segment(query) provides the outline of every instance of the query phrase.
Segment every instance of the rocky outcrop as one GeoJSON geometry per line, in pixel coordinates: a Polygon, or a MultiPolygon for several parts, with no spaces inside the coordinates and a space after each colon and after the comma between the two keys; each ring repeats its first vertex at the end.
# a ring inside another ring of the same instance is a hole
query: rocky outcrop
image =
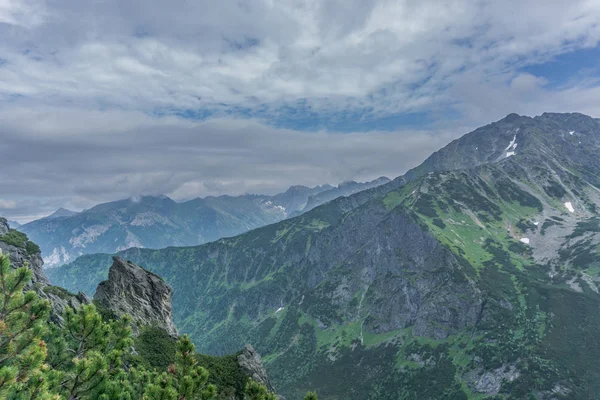
{"type": "Polygon", "coordinates": [[[272,392],[276,392],[269,379],[261,357],[251,345],[247,344],[242,351],[237,357],[238,364],[243,373],[250,377],[255,381],[264,385],[272,392]]]}
{"type": "Polygon", "coordinates": [[[129,261],[125,261],[115,256],[109,272],[108,280],[101,282],[98,286],[94,298],[102,306],[119,315],[128,314],[132,317],[134,328],[134,334],[138,331],[137,327],[144,325],[162,328],[174,337],[178,336],[178,332],[172,321],[172,313],[171,300],[172,290],[160,277],[129,261]]]}
{"type": "Polygon", "coordinates": [[[33,275],[32,279],[32,283],[41,283],[47,285],[50,283],[46,276],[44,274],[42,269],[43,265],[43,261],[40,252],[28,252],[26,245],[27,240],[26,236],[22,244],[17,245],[14,241],[10,241],[5,237],[12,231],[10,228],[6,219],[0,217],[0,251],[9,256],[13,268],[19,268],[27,264],[33,275]]]}
{"type": "Polygon", "coordinates": [[[8,239],[6,235],[12,232],[5,218],[0,218],[0,252],[8,255],[13,268],[20,268],[26,265],[32,272],[32,278],[30,283],[26,287],[27,290],[33,290],[37,292],[39,296],[50,301],[52,308],[51,319],[56,323],[61,324],[63,320],[62,316],[67,307],[78,308],[82,305],[90,303],[90,299],[84,293],[74,294],[60,287],[51,285],[48,279],[43,272],[43,260],[36,246],[27,246],[28,241],[27,237],[23,235],[23,242],[22,244],[14,239],[8,239]]]}
{"type": "Polygon", "coordinates": [[[8,223],[6,219],[0,217],[0,236],[2,236],[8,233],[9,229],[9,227],[8,223]]]}
{"type": "Polygon", "coordinates": [[[465,377],[467,383],[471,390],[477,393],[481,393],[487,395],[495,395],[499,393],[504,382],[512,382],[520,376],[520,373],[516,366],[512,364],[507,364],[493,370],[487,370],[487,371],[480,367],[470,371],[465,377]]]}

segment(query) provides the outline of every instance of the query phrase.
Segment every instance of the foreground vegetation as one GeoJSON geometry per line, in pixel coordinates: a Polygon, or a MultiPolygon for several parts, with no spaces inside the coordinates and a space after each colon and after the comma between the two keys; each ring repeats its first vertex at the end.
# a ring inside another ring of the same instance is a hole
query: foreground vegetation
{"type": "MultiPolygon", "coordinates": [[[[66,309],[63,327],[48,322],[51,306],[47,300],[43,300],[33,291],[23,292],[24,287],[31,280],[31,271],[26,267],[13,270],[7,256],[0,254],[0,399],[77,400],[136,400],[203,400],[224,398],[233,394],[227,382],[244,379],[233,367],[227,368],[227,359],[199,355],[188,337],[184,335],[176,342],[155,329],[148,328],[137,338],[133,338],[129,318],[112,318],[106,310],[97,310],[96,305],[84,305],[81,310],[66,309]],[[220,387],[210,382],[217,381],[202,364],[209,365],[220,370],[220,380],[226,384],[220,387]]],[[[252,400],[273,400],[277,398],[265,386],[245,378],[242,398],[252,400]]],[[[315,400],[317,395],[310,392],[305,399],[315,400]]]]}

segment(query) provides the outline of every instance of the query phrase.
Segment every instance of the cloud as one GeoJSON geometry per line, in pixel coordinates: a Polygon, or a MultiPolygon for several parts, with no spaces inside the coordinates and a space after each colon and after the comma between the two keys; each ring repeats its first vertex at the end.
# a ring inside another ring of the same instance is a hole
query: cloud
{"type": "Polygon", "coordinates": [[[40,25],[44,21],[46,8],[44,3],[36,0],[2,0],[0,3],[0,23],[25,28],[33,28],[40,25]]]}
{"type": "Polygon", "coordinates": [[[17,207],[17,205],[16,201],[12,201],[8,200],[0,199],[0,209],[13,209],[17,207]]]}
{"type": "Polygon", "coordinates": [[[33,212],[48,211],[63,206],[81,209],[99,202],[147,194],[166,194],[180,200],[209,195],[253,193],[273,193],[293,184],[317,185],[328,182],[334,184],[347,179],[372,179],[382,175],[396,176],[420,162],[436,149],[458,135],[453,131],[419,132],[414,131],[352,133],[308,132],[274,128],[252,120],[219,119],[202,122],[173,118],[158,118],[135,112],[112,111],[79,113],[71,110],[48,108],[33,110],[22,108],[10,108],[0,112],[0,124],[3,128],[3,140],[0,146],[0,157],[3,161],[3,171],[0,175],[0,188],[14,201],[34,199],[29,205],[19,203],[19,216],[33,212]]]}
{"type": "Polygon", "coordinates": [[[165,1],[120,0],[88,1],[0,0],[0,155],[3,161],[0,184],[4,201],[16,202],[17,208],[2,211],[22,220],[46,214],[61,206],[79,209],[104,201],[145,194],[167,194],[179,199],[223,193],[274,192],[292,184],[313,185],[350,179],[367,180],[382,175],[397,176],[458,135],[514,112],[532,116],[547,111],[577,111],[600,116],[600,83],[597,76],[572,69],[557,87],[525,67],[552,62],[554,58],[597,47],[600,40],[600,2],[592,0],[532,0],[446,0],[436,1],[398,0],[274,0],[205,2],[177,0],[165,1]]]}
{"type": "Polygon", "coordinates": [[[208,110],[222,116],[239,113],[275,117],[302,103],[318,114],[353,112],[369,116],[385,116],[404,112],[438,109],[469,99],[448,97],[447,90],[465,77],[479,83],[486,83],[499,73],[514,72],[520,66],[547,60],[556,55],[579,48],[596,46],[600,38],[600,4],[592,0],[548,1],[540,8],[538,0],[491,2],[486,0],[404,1],[261,1],[242,3],[232,0],[219,2],[208,7],[202,2],[173,1],[153,2],[152,7],[141,1],[108,0],[101,3],[63,1],[45,7],[43,2],[11,2],[0,3],[0,33],[5,38],[0,45],[0,93],[7,99],[20,99],[47,104],[75,104],[93,107],[114,107],[146,111],[208,110]]]}

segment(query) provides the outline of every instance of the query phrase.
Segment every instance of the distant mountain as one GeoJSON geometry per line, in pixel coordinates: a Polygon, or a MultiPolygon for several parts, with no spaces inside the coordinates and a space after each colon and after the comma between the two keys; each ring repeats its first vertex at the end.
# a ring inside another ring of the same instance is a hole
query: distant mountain
{"type": "Polygon", "coordinates": [[[15,221],[8,220],[8,224],[9,224],[11,228],[15,229],[20,227],[21,225],[21,224],[15,221]]]}
{"type": "MultiPolygon", "coordinates": [[[[600,203],[600,121],[581,114],[546,114],[533,118],[513,114],[461,137],[428,158],[423,164],[386,184],[330,201],[299,216],[233,237],[194,247],[158,249],[130,249],[118,254],[162,276],[173,288],[173,316],[179,331],[190,334],[200,351],[222,355],[250,342],[262,353],[273,384],[287,399],[299,399],[307,387],[316,388],[320,399],[596,399],[600,390],[600,203]]],[[[51,280],[72,290],[88,290],[107,275],[111,254],[87,255],[70,264],[50,271],[51,280]]]]}
{"type": "Polygon", "coordinates": [[[70,217],[78,214],[78,213],[61,207],[56,211],[50,215],[44,218],[47,219],[53,219],[57,218],[70,217]]]}
{"type": "Polygon", "coordinates": [[[386,177],[381,177],[372,181],[363,183],[352,181],[346,181],[339,184],[338,187],[332,188],[310,196],[305,207],[301,211],[306,212],[322,204],[342,196],[349,196],[364,190],[383,185],[390,182],[390,179],[386,177]]]}
{"type": "MultiPolygon", "coordinates": [[[[171,246],[192,246],[239,234],[252,229],[280,221],[296,213],[301,213],[310,199],[322,192],[344,195],[351,192],[343,187],[335,188],[328,184],[311,188],[303,186],[292,186],[285,192],[273,196],[255,195],[206,197],[179,203],[165,196],[146,196],[101,204],[79,213],[61,208],[49,216],[26,224],[19,228],[41,247],[46,267],[54,267],[69,262],[81,255],[100,252],[111,253],[133,247],[160,248],[171,246]]],[[[377,184],[370,182],[363,184],[353,184],[357,187],[367,187],[377,184]]]]}

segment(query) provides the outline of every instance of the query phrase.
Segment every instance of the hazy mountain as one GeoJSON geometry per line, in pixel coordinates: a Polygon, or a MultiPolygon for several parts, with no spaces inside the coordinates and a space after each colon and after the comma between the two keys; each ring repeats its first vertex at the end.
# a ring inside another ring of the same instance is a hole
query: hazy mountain
{"type": "Polygon", "coordinates": [[[302,212],[306,212],[322,204],[342,196],[348,196],[359,192],[368,189],[385,184],[390,182],[390,179],[386,177],[381,177],[377,179],[369,182],[364,182],[364,183],[353,181],[346,181],[339,184],[338,187],[333,187],[330,189],[309,196],[307,203],[302,209],[302,212]]]}
{"type": "MultiPolygon", "coordinates": [[[[189,201],[178,203],[165,196],[148,196],[117,201],[101,204],[79,213],[61,208],[49,216],[24,225],[19,228],[41,247],[46,267],[53,267],[73,260],[80,255],[102,252],[114,252],[133,247],[160,248],[171,246],[192,246],[212,241],[224,237],[233,236],[252,229],[283,220],[293,213],[301,213],[310,199],[322,192],[332,192],[337,196],[352,193],[346,189],[324,185],[311,188],[302,186],[292,186],[285,192],[273,196],[261,195],[226,196],[199,198],[189,201]]],[[[381,178],[375,181],[354,186],[371,186],[384,182],[381,178]]],[[[330,200],[329,196],[314,202],[330,200]]]]}
{"type": "MultiPolygon", "coordinates": [[[[600,393],[600,292],[600,122],[580,114],[544,114],[533,119],[512,114],[502,120],[473,131],[435,153],[420,166],[382,186],[331,201],[304,214],[241,235],[200,246],[159,250],[131,249],[119,254],[161,275],[173,288],[174,319],[179,330],[190,334],[201,351],[217,354],[229,353],[249,341],[262,353],[276,389],[288,399],[299,399],[306,387],[317,388],[320,399],[379,399],[383,398],[456,399],[508,398],[521,399],[593,399],[600,393]]],[[[88,255],[50,273],[51,280],[72,290],[89,290],[107,275],[111,255],[88,255]]]]}
{"type": "Polygon", "coordinates": [[[9,224],[11,228],[15,229],[20,227],[21,225],[21,224],[15,221],[8,220],[8,224],[9,224]]]}
{"type": "Polygon", "coordinates": [[[44,218],[45,219],[53,219],[57,218],[70,217],[75,215],[79,213],[60,207],[57,211],[56,211],[50,215],[44,218]]]}

